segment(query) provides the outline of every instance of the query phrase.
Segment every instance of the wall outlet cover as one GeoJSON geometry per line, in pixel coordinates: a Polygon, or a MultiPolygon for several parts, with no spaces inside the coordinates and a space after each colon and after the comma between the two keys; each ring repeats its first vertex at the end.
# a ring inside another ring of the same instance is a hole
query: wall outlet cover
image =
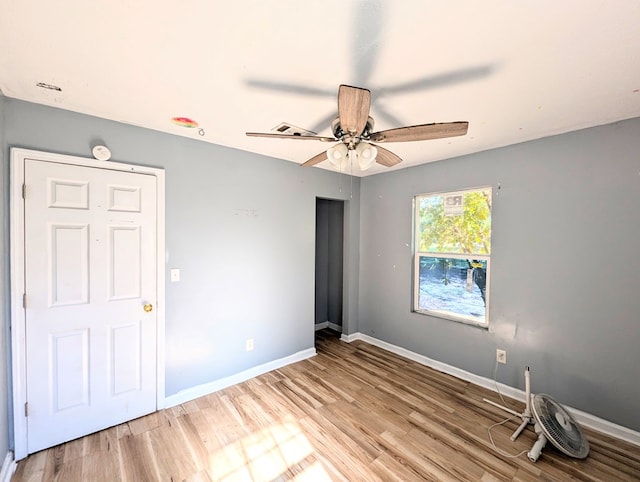
{"type": "Polygon", "coordinates": [[[496,359],[498,363],[505,364],[507,363],[506,352],[506,350],[498,349],[496,349],[496,359]]]}

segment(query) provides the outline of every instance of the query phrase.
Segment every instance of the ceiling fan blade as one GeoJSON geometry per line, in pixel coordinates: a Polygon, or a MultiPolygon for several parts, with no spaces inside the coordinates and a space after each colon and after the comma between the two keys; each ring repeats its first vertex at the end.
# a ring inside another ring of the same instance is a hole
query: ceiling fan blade
{"type": "Polygon", "coordinates": [[[310,159],[307,161],[301,164],[301,166],[306,167],[314,166],[315,165],[325,160],[327,160],[327,155],[326,151],[323,151],[310,159]]]}
{"type": "Polygon", "coordinates": [[[392,152],[379,146],[375,146],[377,150],[376,162],[387,167],[391,167],[403,161],[401,158],[392,152]]]}
{"type": "Polygon", "coordinates": [[[458,122],[438,123],[427,124],[403,127],[372,133],[368,139],[373,142],[400,142],[426,140],[445,138],[466,135],[468,128],[468,122],[464,121],[458,122]]]}
{"type": "Polygon", "coordinates": [[[344,85],[340,85],[338,95],[338,109],[341,128],[345,132],[351,135],[360,135],[366,126],[369,116],[371,100],[371,94],[369,90],[361,88],[344,85]]]}
{"type": "Polygon", "coordinates": [[[337,140],[333,137],[329,137],[310,135],[294,135],[290,134],[268,133],[246,132],[246,135],[252,137],[278,138],[284,139],[305,140],[313,140],[325,142],[334,142],[337,140]]]}

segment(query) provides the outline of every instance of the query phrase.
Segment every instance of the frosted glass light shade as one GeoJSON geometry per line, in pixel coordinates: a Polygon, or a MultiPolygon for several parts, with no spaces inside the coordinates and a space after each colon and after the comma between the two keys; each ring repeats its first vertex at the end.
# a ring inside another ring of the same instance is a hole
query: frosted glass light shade
{"type": "Polygon", "coordinates": [[[336,145],[332,147],[327,150],[327,158],[331,164],[335,168],[340,171],[342,171],[346,168],[348,159],[348,149],[346,145],[341,143],[336,145]]]}
{"type": "Polygon", "coordinates": [[[359,166],[361,171],[365,171],[371,167],[375,161],[377,154],[377,148],[369,143],[364,142],[360,142],[356,147],[358,158],[359,166]]]}

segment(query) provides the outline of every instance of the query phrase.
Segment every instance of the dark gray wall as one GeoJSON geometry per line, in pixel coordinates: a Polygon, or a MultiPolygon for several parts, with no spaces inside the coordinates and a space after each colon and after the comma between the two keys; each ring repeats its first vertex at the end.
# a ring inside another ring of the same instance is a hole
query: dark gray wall
{"type": "MultiPolygon", "coordinates": [[[[0,266],[0,386],[0,462],[1,465],[10,445],[9,412],[9,397],[4,395],[9,393],[10,347],[9,314],[9,302],[8,247],[8,215],[7,211],[8,201],[8,168],[6,160],[6,151],[3,147],[0,151],[0,161],[2,177],[2,195],[0,195],[0,211],[2,215],[2,221],[0,225],[0,266]]],[[[0,94],[0,146],[4,146],[5,116],[5,98],[0,94]]]]}
{"type": "Polygon", "coordinates": [[[329,282],[328,291],[328,321],[337,325],[342,325],[343,301],[343,228],[344,218],[342,201],[329,201],[328,209],[329,213],[328,222],[329,231],[330,235],[328,241],[328,278],[329,282]]]}
{"type": "Polygon", "coordinates": [[[359,331],[481,376],[491,378],[496,348],[506,348],[509,363],[498,370],[499,381],[523,389],[522,371],[527,364],[532,367],[532,391],[549,393],[561,402],[632,429],[640,430],[639,400],[640,332],[640,118],[362,179],[361,190],[360,298],[359,331]],[[488,330],[411,312],[412,278],[412,197],[417,194],[473,187],[493,185],[490,325],[488,330]]]}
{"type": "MultiPolygon", "coordinates": [[[[111,150],[115,161],[161,167],[166,170],[166,292],[166,394],[169,395],[314,347],[314,267],[316,198],[349,199],[350,192],[340,192],[340,179],[337,173],[315,168],[301,168],[297,164],[145,129],[7,98],[3,101],[6,119],[3,149],[5,170],[10,146],[89,157],[92,140],[101,139],[111,150]],[[181,281],[173,284],[168,281],[169,268],[181,268],[181,281]],[[245,352],[246,338],[255,338],[255,350],[245,352]]],[[[354,179],[352,200],[348,202],[347,223],[349,234],[345,256],[349,280],[345,312],[346,323],[357,331],[357,295],[359,220],[359,179],[354,179]]],[[[5,177],[2,187],[4,199],[8,190],[8,181],[5,177]]],[[[7,209],[4,205],[3,229],[7,229],[7,209]]],[[[2,430],[0,440],[8,438],[2,430]]],[[[1,278],[6,278],[6,263],[1,278]]]]}
{"type": "Polygon", "coordinates": [[[343,294],[343,232],[344,214],[343,201],[318,199],[316,207],[316,275],[315,279],[316,287],[316,325],[327,321],[342,326],[343,294]]]}
{"type": "Polygon", "coordinates": [[[316,205],[316,241],[315,264],[316,269],[315,274],[315,323],[318,324],[328,321],[328,290],[329,282],[328,278],[329,266],[329,224],[328,220],[329,216],[328,207],[326,203],[321,200],[317,200],[316,205]]]}

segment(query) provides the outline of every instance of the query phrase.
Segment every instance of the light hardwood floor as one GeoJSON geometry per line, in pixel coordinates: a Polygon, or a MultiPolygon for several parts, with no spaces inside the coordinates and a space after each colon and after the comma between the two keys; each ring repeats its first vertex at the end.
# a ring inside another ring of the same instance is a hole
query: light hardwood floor
{"type": "MultiPolygon", "coordinates": [[[[525,455],[511,460],[496,453],[490,444],[486,428],[506,417],[504,413],[482,401],[484,396],[497,400],[496,394],[362,342],[344,343],[329,331],[317,332],[317,356],[204,397],[29,456],[19,463],[13,482],[34,481],[272,481],[289,480],[312,481],[472,480],[488,482],[498,480],[580,480],[619,481],[640,480],[640,448],[587,430],[592,451],[586,460],[573,460],[547,445],[537,463],[530,462],[525,455]]],[[[497,446],[513,454],[530,448],[536,437],[529,427],[514,444],[509,438],[517,424],[512,421],[491,431],[497,446]]],[[[521,404],[508,400],[513,407],[521,411],[521,404]]]]}

